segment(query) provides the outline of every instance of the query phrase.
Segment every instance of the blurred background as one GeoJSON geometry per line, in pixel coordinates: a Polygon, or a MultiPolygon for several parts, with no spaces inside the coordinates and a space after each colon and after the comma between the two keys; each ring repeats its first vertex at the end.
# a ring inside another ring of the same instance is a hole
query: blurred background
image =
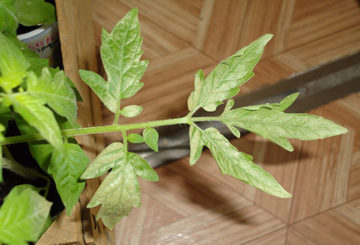
{"type": "MultiPolygon", "coordinates": [[[[118,224],[115,231],[118,244],[310,244],[358,244],[360,236],[360,93],[356,92],[309,111],[330,119],[350,129],[348,134],[320,141],[306,142],[292,141],[296,151],[289,153],[275,145],[251,134],[232,141],[240,150],[253,155],[254,161],[269,171],[294,197],[286,200],[274,198],[227,176],[222,176],[210,154],[206,150],[198,163],[190,169],[187,157],[156,169],[161,179],[158,183],[141,182],[142,192],[142,207],[135,210],[118,224]]],[[[138,7],[143,39],[144,59],[149,59],[149,66],[142,80],[145,85],[138,94],[124,103],[141,105],[145,109],[140,116],[130,119],[121,119],[122,123],[180,117],[187,113],[187,98],[193,88],[194,73],[202,68],[207,74],[220,61],[265,33],[274,33],[274,38],[266,48],[262,59],[255,69],[255,76],[241,88],[240,95],[248,94],[268,86],[272,86],[286,79],[298,76],[335,61],[355,55],[353,59],[359,61],[357,54],[360,50],[360,4],[354,0],[129,0],[93,0],[93,20],[98,46],[102,27],[109,31],[131,8],[138,7]]],[[[113,114],[103,109],[102,116],[105,124],[112,124],[113,114]]],[[[106,135],[107,142],[119,139],[117,134],[106,135]]]]}

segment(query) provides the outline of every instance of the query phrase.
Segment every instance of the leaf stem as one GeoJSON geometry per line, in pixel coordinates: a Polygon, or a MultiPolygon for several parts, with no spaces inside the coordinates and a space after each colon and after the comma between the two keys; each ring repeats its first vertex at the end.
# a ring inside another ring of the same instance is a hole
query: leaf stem
{"type": "Polygon", "coordinates": [[[125,155],[124,155],[126,158],[127,150],[127,134],[126,130],[121,130],[121,131],[123,138],[124,151],[125,155]]]}
{"type": "Polygon", "coordinates": [[[3,164],[3,168],[7,169],[27,179],[34,180],[35,180],[38,178],[44,179],[46,182],[45,190],[46,189],[47,190],[46,192],[47,194],[50,184],[50,179],[46,176],[40,173],[34,169],[32,168],[25,167],[18,163],[17,161],[5,158],[2,158],[3,164]]]}
{"type": "Polygon", "coordinates": [[[115,114],[114,117],[113,125],[118,125],[118,123],[120,116],[120,109],[118,109],[115,114]]]}
{"type": "MultiPolygon", "coordinates": [[[[82,135],[94,134],[114,132],[119,132],[131,130],[140,129],[151,127],[156,127],[173,125],[180,124],[189,124],[193,122],[212,121],[221,121],[221,117],[199,117],[189,118],[187,116],[179,118],[162,120],[145,122],[130,124],[101,126],[62,130],[61,132],[64,137],[70,137],[82,135]]],[[[39,134],[33,134],[31,135],[24,135],[8,137],[4,138],[0,145],[4,145],[44,140],[43,136],[39,134]]]]}

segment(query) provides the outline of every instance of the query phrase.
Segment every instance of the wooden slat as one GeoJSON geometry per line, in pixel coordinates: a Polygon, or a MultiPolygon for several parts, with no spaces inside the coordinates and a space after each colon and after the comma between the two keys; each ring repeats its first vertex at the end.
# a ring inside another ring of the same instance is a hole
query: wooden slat
{"type": "Polygon", "coordinates": [[[312,241],[316,244],[326,244],[331,245],[344,244],[355,245],[359,243],[360,239],[360,213],[359,209],[360,199],[346,204],[339,207],[298,223],[291,227],[303,236],[312,241]]]}
{"type": "MultiPolygon", "coordinates": [[[[180,38],[170,32],[165,30],[156,24],[160,23],[156,21],[146,13],[157,13],[152,11],[142,12],[140,9],[139,17],[141,33],[144,40],[142,48],[144,51],[143,59],[149,59],[151,60],[172,53],[189,46],[189,45],[180,38]]],[[[125,4],[128,1],[123,2],[111,0],[104,1],[98,0],[94,0],[93,16],[96,32],[96,39],[99,45],[101,38],[101,28],[106,28],[109,32],[114,26],[133,6],[125,4]]]]}
{"type": "MultiPolygon", "coordinates": [[[[63,0],[61,1],[56,1],[56,5],[60,36],[63,62],[66,75],[74,82],[82,97],[83,102],[78,103],[78,123],[82,126],[88,126],[96,124],[102,124],[101,110],[101,106],[97,97],[91,91],[81,80],[78,73],[78,69],[85,69],[94,71],[98,71],[95,40],[92,27],[91,12],[92,8],[90,2],[85,0],[63,0]]],[[[87,181],[87,186],[80,198],[81,204],[76,206],[72,216],[68,218],[65,212],[61,214],[47,232],[43,235],[37,244],[57,244],[60,240],[64,243],[74,243],[83,244],[87,243],[104,244],[108,242],[111,238],[111,234],[107,235],[103,225],[99,224],[95,225],[90,217],[97,214],[95,210],[91,210],[90,214],[84,215],[89,211],[86,206],[99,184],[98,180],[87,181]],[[85,219],[90,218],[90,221],[85,219]]],[[[84,150],[89,158],[92,159],[96,156],[97,151],[103,146],[103,139],[98,136],[95,144],[95,137],[89,136],[77,137],[77,140],[84,150]]]]}
{"type": "Polygon", "coordinates": [[[188,1],[180,0],[171,1],[155,0],[150,1],[128,0],[120,0],[125,4],[132,8],[134,7],[138,7],[140,12],[149,19],[150,19],[159,25],[159,26],[183,40],[189,43],[191,43],[196,31],[198,23],[198,17],[200,13],[203,0],[186,0],[188,1]]]}
{"type": "Polygon", "coordinates": [[[156,244],[179,244],[183,242],[190,244],[234,244],[249,241],[285,226],[284,224],[259,208],[256,205],[246,206],[242,205],[243,200],[240,197],[213,209],[204,209],[204,211],[195,214],[188,218],[179,221],[159,229],[156,233],[156,244]]]}
{"type": "Polygon", "coordinates": [[[272,232],[256,239],[248,242],[244,243],[244,245],[284,245],[286,240],[287,229],[285,228],[272,232]]]}
{"type": "Polygon", "coordinates": [[[302,234],[298,232],[294,229],[292,228],[288,228],[286,243],[288,245],[300,245],[304,244],[309,245],[318,245],[318,244],[310,240],[307,236],[302,234]]]}
{"type": "Polygon", "coordinates": [[[351,27],[358,26],[360,21],[360,10],[358,1],[354,0],[320,0],[316,1],[308,0],[303,0],[301,1],[296,1],[292,20],[288,35],[288,38],[286,44],[287,49],[301,46],[312,42],[318,39],[328,36],[341,36],[346,38],[350,37],[341,35],[340,32],[351,27]]]}
{"type": "Polygon", "coordinates": [[[297,170],[297,180],[293,200],[290,222],[292,223],[346,202],[347,184],[351,162],[352,145],[354,141],[354,135],[349,133],[341,137],[335,137],[327,140],[307,142],[304,142],[302,146],[302,155],[300,158],[300,163],[297,170]]]}

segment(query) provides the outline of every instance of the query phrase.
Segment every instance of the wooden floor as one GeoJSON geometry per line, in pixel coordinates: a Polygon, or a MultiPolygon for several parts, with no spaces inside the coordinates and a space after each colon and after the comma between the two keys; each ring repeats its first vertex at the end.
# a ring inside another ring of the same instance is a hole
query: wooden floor
{"type": "MultiPolygon", "coordinates": [[[[254,155],[256,161],[276,177],[281,184],[295,196],[291,200],[282,200],[271,197],[228,177],[221,175],[209,153],[205,152],[199,163],[190,168],[186,158],[157,169],[160,179],[158,183],[142,182],[142,207],[135,210],[116,227],[117,244],[297,244],[360,244],[360,94],[355,94],[310,112],[336,121],[350,129],[348,134],[322,141],[308,142],[294,142],[295,152],[289,153],[253,134],[232,142],[243,151],[254,155]]],[[[133,119],[122,119],[122,123],[184,116],[186,112],[186,100],[193,87],[194,73],[199,69],[209,72],[218,62],[265,33],[274,33],[275,37],[266,49],[264,56],[255,70],[255,76],[242,89],[241,93],[245,93],[334,60],[360,51],[360,2],[355,0],[134,0],[93,0],[93,20],[99,45],[101,25],[109,30],[131,8],[138,6],[143,38],[144,59],[149,59],[149,66],[143,78],[145,86],[135,97],[123,104],[138,104],[144,107],[143,114],[133,119]]],[[[105,123],[112,123],[113,115],[104,109],[103,116],[105,123]]],[[[107,135],[107,141],[118,140],[118,135],[107,135]]]]}

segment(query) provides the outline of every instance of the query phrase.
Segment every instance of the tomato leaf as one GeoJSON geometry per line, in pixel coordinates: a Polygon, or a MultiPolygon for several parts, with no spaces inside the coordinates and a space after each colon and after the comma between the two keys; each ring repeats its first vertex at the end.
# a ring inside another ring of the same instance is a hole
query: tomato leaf
{"type": "Polygon", "coordinates": [[[254,106],[245,108],[240,108],[229,111],[223,113],[222,117],[222,121],[227,124],[245,129],[257,134],[279,145],[289,151],[293,151],[293,148],[288,139],[311,140],[321,139],[346,133],[347,129],[331,121],[318,116],[302,113],[285,113],[280,110],[286,109],[289,100],[286,100],[278,105],[254,106]]]}
{"type": "Polygon", "coordinates": [[[44,227],[48,221],[51,204],[45,198],[38,194],[35,188],[29,185],[18,185],[12,189],[10,193],[6,197],[3,204],[0,209],[0,243],[3,243],[15,245],[24,245],[29,244],[26,242],[36,242],[37,240],[44,230],[44,227]]]}
{"type": "Polygon", "coordinates": [[[123,163],[125,158],[123,144],[119,142],[114,142],[105,148],[94,160],[85,171],[81,176],[82,179],[96,178],[104,174],[109,170],[123,163]]]}
{"type": "Polygon", "coordinates": [[[60,129],[51,110],[44,106],[42,100],[32,96],[27,93],[15,93],[11,95],[7,95],[4,99],[8,100],[13,105],[16,112],[30,125],[37,129],[44,138],[52,145],[59,150],[63,149],[63,142],[61,134],[60,129]]]}
{"type": "Polygon", "coordinates": [[[63,71],[58,71],[53,77],[47,68],[44,68],[40,77],[38,78],[34,73],[30,73],[27,80],[27,91],[35,97],[40,98],[51,107],[54,111],[60,115],[65,117],[72,123],[73,127],[76,127],[77,110],[76,97],[72,89],[66,80],[67,79],[63,71]]]}
{"type": "Polygon", "coordinates": [[[65,206],[67,213],[70,215],[72,209],[78,201],[81,194],[85,186],[85,182],[81,181],[80,178],[81,175],[87,166],[89,161],[87,157],[78,144],[67,143],[64,145],[65,151],[54,150],[51,159],[48,169],[48,173],[52,176],[55,182],[58,193],[59,192],[61,199],[65,206]]]}
{"type": "Polygon", "coordinates": [[[145,159],[141,158],[139,155],[134,153],[128,152],[127,155],[127,161],[134,167],[136,174],[137,175],[142,178],[149,181],[158,181],[159,179],[158,175],[145,159]]]}
{"type": "Polygon", "coordinates": [[[141,204],[140,189],[135,170],[133,166],[129,162],[125,162],[114,168],[102,183],[94,195],[87,207],[89,208],[97,206],[101,204],[102,205],[97,215],[97,219],[101,218],[104,224],[110,229],[125,216],[131,211],[133,207],[139,207],[141,204]]]}
{"type": "Polygon", "coordinates": [[[134,8],[121,20],[116,24],[111,33],[107,33],[104,29],[102,33],[102,44],[100,49],[101,57],[108,79],[107,83],[98,75],[89,71],[80,71],[80,75],[86,84],[87,83],[99,97],[103,103],[107,106],[109,110],[115,113],[120,110],[120,100],[126,98],[132,97],[134,95],[142,88],[143,84],[140,80],[148,64],[148,61],[140,61],[143,52],[141,51],[142,38],[140,34],[140,28],[138,20],[138,12],[137,8],[134,8]]]}
{"type": "Polygon", "coordinates": [[[210,150],[217,163],[220,170],[223,174],[227,174],[272,195],[282,198],[287,198],[291,197],[291,194],[284,190],[278,182],[269,174],[263,169],[252,161],[252,157],[251,156],[239,151],[215,128],[210,128],[203,130],[196,126],[191,127],[192,132],[190,135],[190,142],[193,141],[194,147],[196,149],[200,149],[205,144],[210,150]],[[198,140],[199,137],[201,141],[198,140]]]}
{"type": "Polygon", "coordinates": [[[193,112],[202,107],[207,111],[214,111],[218,105],[222,104],[224,100],[231,98],[239,92],[239,87],[250,79],[254,75],[252,71],[259,60],[263,52],[264,46],[269,42],[273,35],[269,34],[266,34],[253,42],[249,45],[241,49],[215,67],[205,79],[202,70],[198,71],[195,76],[195,87],[188,100],[188,107],[190,112],[193,112]]]}
{"type": "Polygon", "coordinates": [[[55,22],[55,8],[52,4],[48,3],[43,0],[14,0],[15,13],[19,22],[24,25],[29,26],[41,24],[45,24],[49,25],[55,22]]]}
{"type": "Polygon", "coordinates": [[[24,78],[26,77],[27,73],[26,71],[30,64],[17,46],[3,34],[0,31],[0,58],[1,56],[0,63],[0,85],[6,92],[10,92],[14,88],[21,84],[24,78]]]}
{"type": "Polygon", "coordinates": [[[146,128],[143,132],[143,137],[145,142],[150,148],[156,152],[158,152],[158,143],[159,135],[155,128],[146,128]]]}
{"type": "Polygon", "coordinates": [[[137,134],[132,133],[134,134],[129,134],[127,138],[128,141],[132,143],[143,143],[144,141],[144,139],[141,135],[137,134]]]}
{"type": "Polygon", "coordinates": [[[138,115],[142,112],[143,108],[141,106],[135,105],[129,105],[131,106],[127,106],[123,108],[120,112],[123,116],[130,118],[130,117],[134,117],[138,115]]]}

